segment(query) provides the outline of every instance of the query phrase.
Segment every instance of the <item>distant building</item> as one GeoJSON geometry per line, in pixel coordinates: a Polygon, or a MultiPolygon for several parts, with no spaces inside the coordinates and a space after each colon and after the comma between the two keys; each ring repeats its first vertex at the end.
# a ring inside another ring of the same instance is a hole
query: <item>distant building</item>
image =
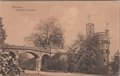
{"type": "Polygon", "coordinates": [[[92,23],[87,23],[86,26],[86,37],[89,38],[96,36],[98,38],[99,42],[99,49],[98,50],[103,54],[104,60],[103,60],[105,65],[107,65],[109,61],[109,56],[110,52],[109,47],[110,43],[109,36],[109,30],[108,29],[103,32],[96,32],[95,34],[94,29],[94,24],[92,23]]]}

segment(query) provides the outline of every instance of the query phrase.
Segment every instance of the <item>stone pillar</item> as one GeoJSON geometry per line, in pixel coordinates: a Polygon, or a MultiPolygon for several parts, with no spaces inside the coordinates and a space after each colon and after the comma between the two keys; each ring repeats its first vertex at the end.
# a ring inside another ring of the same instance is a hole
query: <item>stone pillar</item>
{"type": "Polygon", "coordinates": [[[41,68],[41,63],[40,58],[37,58],[36,61],[36,71],[38,71],[39,72],[41,68]]]}
{"type": "Polygon", "coordinates": [[[18,56],[16,56],[16,65],[19,65],[18,60],[18,56]]]}

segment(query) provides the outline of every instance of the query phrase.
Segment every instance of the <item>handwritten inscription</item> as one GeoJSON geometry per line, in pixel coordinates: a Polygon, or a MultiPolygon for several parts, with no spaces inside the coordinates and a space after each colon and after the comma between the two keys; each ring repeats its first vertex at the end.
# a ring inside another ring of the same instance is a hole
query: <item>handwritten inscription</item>
{"type": "Polygon", "coordinates": [[[38,11],[36,9],[32,8],[26,8],[21,6],[15,5],[10,8],[14,9],[16,11],[38,11]]]}

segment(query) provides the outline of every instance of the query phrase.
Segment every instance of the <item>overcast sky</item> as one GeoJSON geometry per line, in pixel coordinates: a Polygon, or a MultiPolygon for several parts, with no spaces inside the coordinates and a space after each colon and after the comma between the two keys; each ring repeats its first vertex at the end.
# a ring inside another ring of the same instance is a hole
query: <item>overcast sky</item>
{"type": "Polygon", "coordinates": [[[3,21],[4,27],[6,31],[7,35],[6,43],[11,44],[22,45],[27,44],[24,42],[24,38],[28,36],[33,32],[34,32],[34,29],[41,19],[43,19],[43,20],[52,16],[54,16],[58,19],[60,23],[62,28],[65,29],[65,45],[69,46],[70,45],[72,44],[77,37],[75,36],[80,33],[86,34],[86,23],[88,23],[88,14],[92,15],[91,16],[90,21],[91,22],[95,24],[95,32],[101,32],[105,31],[106,27],[106,23],[109,23],[110,37],[111,42],[110,47],[111,54],[113,54],[118,49],[119,45],[118,39],[119,31],[119,14],[120,12],[119,7],[119,3],[115,1],[112,2],[108,1],[102,2],[96,1],[78,1],[80,2],[74,1],[62,1],[64,2],[56,1],[57,2],[49,1],[51,2],[47,1],[44,2],[42,1],[38,2],[8,2],[0,3],[0,16],[3,17],[3,21]]]}

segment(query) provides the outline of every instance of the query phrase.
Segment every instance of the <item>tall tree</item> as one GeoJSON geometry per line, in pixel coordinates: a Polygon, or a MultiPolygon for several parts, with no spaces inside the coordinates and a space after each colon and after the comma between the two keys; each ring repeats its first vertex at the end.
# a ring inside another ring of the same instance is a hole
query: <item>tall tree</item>
{"type": "Polygon", "coordinates": [[[103,67],[104,66],[103,57],[102,53],[100,53],[99,48],[98,38],[95,36],[92,38],[86,38],[85,40],[86,46],[85,44],[86,49],[81,52],[80,60],[77,62],[80,62],[79,67],[80,67],[80,71],[88,73],[102,73],[103,67]]]}
{"type": "Polygon", "coordinates": [[[45,49],[56,48],[63,48],[64,44],[64,40],[63,31],[60,26],[60,24],[56,18],[55,17],[51,17],[45,20],[43,20],[39,23],[35,29],[37,31],[34,33],[30,35],[32,36],[29,36],[26,38],[28,41],[33,43],[35,47],[41,47],[45,49]]]}
{"type": "Polygon", "coordinates": [[[4,18],[0,17],[0,43],[4,43],[4,39],[5,40],[7,35],[6,34],[5,30],[3,28],[2,19],[4,18]]]}
{"type": "Polygon", "coordinates": [[[74,70],[77,71],[87,73],[98,73],[102,71],[103,69],[103,64],[104,66],[103,61],[103,57],[101,53],[100,53],[98,49],[99,49],[98,44],[99,46],[98,39],[95,35],[93,38],[86,38],[82,35],[79,35],[78,38],[79,39],[75,41],[75,45],[73,46],[78,46],[72,50],[78,51],[77,52],[74,57],[74,64],[75,62],[74,70]]]}
{"type": "Polygon", "coordinates": [[[78,69],[77,66],[78,68],[77,61],[80,59],[79,56],[80,58],[79,54],[81,54],[82,50],[86,49],[85,48],[84,42],[85,43],[84,41],[85,37],[83,34],[79,34],[78,37],[77,41],[76,39],[75,41],[69,49],[68,52],[68,65],[69,63],[68,71],[73,72],[74,71],[78,71],[78,69]]]}

